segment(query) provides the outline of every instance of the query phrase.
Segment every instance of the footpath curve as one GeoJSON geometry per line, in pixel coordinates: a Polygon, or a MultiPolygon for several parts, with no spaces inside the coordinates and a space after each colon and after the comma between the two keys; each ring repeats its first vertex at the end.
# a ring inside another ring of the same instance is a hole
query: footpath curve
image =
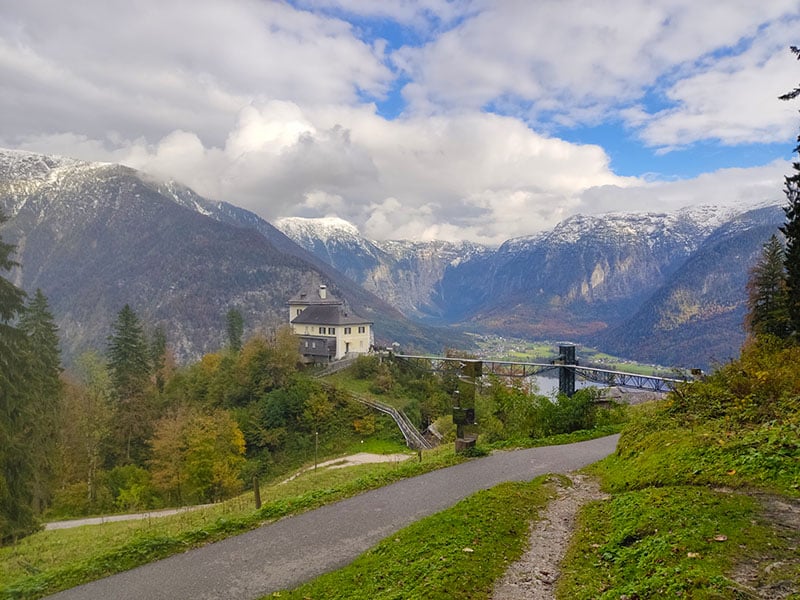
{"type": "Polygon", "coordinates": [[[564,473],[578,469],[601,459],[615,450],[619,435],[572,444],[502,452],[398,482],[306,513],[282,519],[249,532],[56,594],[50,598],[61,600],[168,600],[254,599],[277,590],[292,588],[321,574],[344,566],[385,537],[419,519],[449,507],[475,492],[508,481],[526,481],[544,473],[564,473]]]}

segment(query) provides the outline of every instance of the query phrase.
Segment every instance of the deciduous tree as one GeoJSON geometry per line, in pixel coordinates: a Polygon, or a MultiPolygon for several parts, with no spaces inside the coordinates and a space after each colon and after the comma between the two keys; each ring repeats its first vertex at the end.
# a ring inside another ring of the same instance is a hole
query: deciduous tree
{"type": "Polygon", "coordinates": [[[79,357],[73,370],[74,374],[68,381],[62,409],[63,418],[58,440],[61,482],[62,486],[81,481],[85,487],[85,506],[89,512],[98,500],[98,475],[105,460],[112,428],[113,411],[112,404],[112,388],[110,378],[102,358],[98,354],[90,352],[79,357]]]}

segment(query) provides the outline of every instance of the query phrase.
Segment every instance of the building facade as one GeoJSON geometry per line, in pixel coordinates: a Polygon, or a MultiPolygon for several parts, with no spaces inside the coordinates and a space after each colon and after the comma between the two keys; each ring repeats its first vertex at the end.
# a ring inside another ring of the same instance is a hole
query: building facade
{"type": "Polygon", "coordinates": [[[346,307],[343,302],[329,294],[325,285],[321,285],[312,292],[301,292],[289,301],[289,321],[293,331],[300,339],[300,352],[307,362],[327,362],[340,359],[352,354],[363,354],[369,352],[373,344],[373,323],[355,314],[346,307]]]}

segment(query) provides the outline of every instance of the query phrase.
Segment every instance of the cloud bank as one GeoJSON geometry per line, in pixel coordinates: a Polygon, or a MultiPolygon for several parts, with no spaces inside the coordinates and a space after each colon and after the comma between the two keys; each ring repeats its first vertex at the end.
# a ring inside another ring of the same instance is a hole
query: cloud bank
{"type": "Polygon", "coordinates": [[[800,25],[796,0],[734,1],[719,5],[683,0],[612,0],[597,6],[576,0],[510,1],[400,0],[388,3],[345,0],[313,2],[177,0],[155,7],[116,0],[87,0],[57,13],[46,0],[0,0],[0,145],[95,160],[115,161],[187,184],[205,196],[244,206],[271,221],[284,216],[340,216],[372,238],[463,239],[494,243],[547,228],[573,213],[612,210],[656,210],[707,202],[780,200],[782,177],[797,124],[797,108],[775,97],[796,85],[798,69],[787,49],[800,25]],[[733,167],[672,183],[648,181],[647,157],[683,153],[702,164],[698,143],[715,152],[742,152],[733,167]],[[628,177],[613,172],[610,149],[623,138],[642,168],[628,177]],[[784,153],[763,150],[770,143],[787,145],[784,153]],[[588,135],[602,127],[606,136],[588,135]]]}

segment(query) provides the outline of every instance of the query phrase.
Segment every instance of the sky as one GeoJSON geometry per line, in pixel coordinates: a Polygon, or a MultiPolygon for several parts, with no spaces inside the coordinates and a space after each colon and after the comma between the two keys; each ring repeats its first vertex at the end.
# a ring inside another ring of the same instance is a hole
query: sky
{"type": "Polygon", "coordinates": [[[466,240],[491,244],[549,229],[572,214],[617,211],[666,211],[697,204],[783,202],[782,190],[800,124],[800,103],[777,100],[800,81],[800,65],[788,47],[800,44],[800,0],[369,0],[83,0],[64,4],[48,0],[0,0],[0,147],[120,163],[188,185],[203,196],[248,208],[271,222],[287,216],[344,218],[371,239],[466,240]]]}

